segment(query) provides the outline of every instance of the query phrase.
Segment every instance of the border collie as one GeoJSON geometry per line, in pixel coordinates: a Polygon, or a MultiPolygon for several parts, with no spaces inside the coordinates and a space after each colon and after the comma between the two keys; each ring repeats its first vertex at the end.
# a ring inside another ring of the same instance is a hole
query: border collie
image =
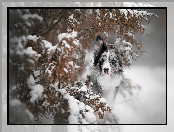
{"type": "Polygon", "coordinates": [[[94,93],[98,94],[100,93],[106,100],[109,105],[112,106],[112,103],[115,98],[118,91],[119,86],[123,78],[123,72],[122,57],[117,47],[117,43],[109,44],[104,43],[104,42],[100,36],[97,36],[96,41],[94,47],[94,63],[91,77],[91,81],[93,84],[93,89],[92,89],[94,93]]]}

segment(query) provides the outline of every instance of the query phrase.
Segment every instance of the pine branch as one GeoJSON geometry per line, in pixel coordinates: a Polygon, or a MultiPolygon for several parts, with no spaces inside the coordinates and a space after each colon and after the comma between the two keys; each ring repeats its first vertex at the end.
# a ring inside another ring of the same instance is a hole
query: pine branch
{"type": "Polygon", "coordinates": [[[47,29],[49,30],[47,30],[39,36],[44,36],[45,35],[49,32],[60,22],[67,12],[67,10],[66,10],[62,12],[62,15],[56,23],[49,28],[47,29]]]}

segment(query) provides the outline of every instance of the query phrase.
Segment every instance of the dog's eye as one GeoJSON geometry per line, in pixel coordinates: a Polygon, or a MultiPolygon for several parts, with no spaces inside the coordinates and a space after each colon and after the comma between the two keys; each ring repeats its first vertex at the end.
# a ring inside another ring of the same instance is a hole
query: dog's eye
{"type": "Polygon", "coordinates": [[[110,62],[114,65],[116,62],[117,61],[113,60],[110,62]]]}
{"type": "Polygon", "coordinates": [[[99,59],[101,60],[99,61],[103,63],[104,61],[104,59],[99,59]]]}

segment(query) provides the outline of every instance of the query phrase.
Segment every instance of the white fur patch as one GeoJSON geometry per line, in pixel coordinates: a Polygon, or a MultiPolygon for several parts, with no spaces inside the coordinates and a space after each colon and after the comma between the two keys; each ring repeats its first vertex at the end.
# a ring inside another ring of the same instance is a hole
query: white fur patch
{"type": "Polygon", "coordinates": [[[122,79],[122,75],[116,75],[111,77],[110,75],[104,74],[106,75],[102,75],[97,78],[98,85],[99,84],[102,88],[102,90],[110,90],[116,87],[118,87],[122,79]]]}
{"type": "Polygon", "coordinates": [[[106,100],[106,101],[109,105],[111,108],[113,105],[114,94],[116,87],[117,87],[119,86],[123,77],[121,76],[123,75],[117,75],[113,77],[112,77],[109,75],[102,75],[104,76],[99,76],[97,79],[98,84],[101,86],[102,90],[102,95],[106,100]]]}

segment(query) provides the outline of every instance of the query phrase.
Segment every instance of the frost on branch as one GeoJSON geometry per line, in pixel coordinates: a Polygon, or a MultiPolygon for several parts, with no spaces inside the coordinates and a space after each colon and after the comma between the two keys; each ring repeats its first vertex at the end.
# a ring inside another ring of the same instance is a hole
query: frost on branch
{"type": "Polygon", "coordinates": [[[39,58],[38,58],[36,63],[40,68],[40,72],[43,72],[45,80],[48,82],[46,83],[58,82],[62,84],[63,85],[70,83],[70,85],[73,81],[77,80],[77,76],[82,72],[82,62],[84,62],[83,51],[81,46],[79,42],[76,38],[77,33],[76,32],[73,32],[69,33],[63,33],[58,35],[59,43],[53,46],[51,43],[45,40],[41,37],[34,38],[35,37],[30,35],[30,38],[34,37],[32,38],[35,40],[29,40],[27,44],[27,47],[33,47],[33,51],[34,49],[38,53],[39,58]]]}
{"type": "MultiPolygon", "coordinates": [[[[107,103],[105,99],[105,98],[102,97],[101,94],[94,94],[91,89],[92,89],[92,83],[88,82],[90,81],[88,79],[85,84],[80,83],[82,82],[77,82],[76,86],[75,87],[71,87],[67,89],[68,93],[75,98],[81,102],[83,102],[87,107],[92,108],[92,109],[94,112],[96,117],[97,123],[102,124],[108,124],[112,123],[115,124],[117,123],[117,119],[115,117],[112,113],[110,106],[107,103]]],[[[82,116],[85,117],[85,115],[82,116]]]]}

